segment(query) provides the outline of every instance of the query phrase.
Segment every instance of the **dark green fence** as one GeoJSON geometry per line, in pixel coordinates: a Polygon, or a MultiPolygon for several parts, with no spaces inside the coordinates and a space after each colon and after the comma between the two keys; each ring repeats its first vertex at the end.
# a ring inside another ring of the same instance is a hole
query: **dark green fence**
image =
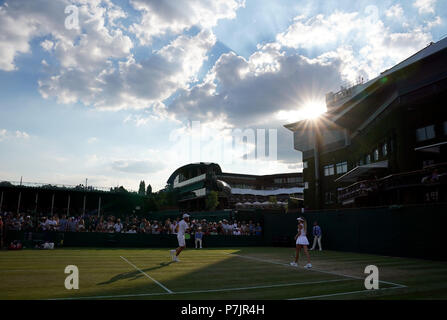
{"type": "MultiPolygon", "coordinates": [[[[46,240],[55,242],[57,246],[72,247],[153,247],[159,247],[174,248],[178,246],[177,235],[130,234],[116,233],[77,232],[55,233],[50,234],[34,233],[30,238],[28,233],[13,231],[7,231],[7,244],[14,240],[19,240],[23,242],[25,247],[31,248],[40,243],[46,240]]],[[[203,237],[203,247],[233,247],[256,246],[265,246],[270,244],[266,243],[263,236],[243,236],[212,235],[203,237]]],[[[187,247],[194,247],[194,242],[193,237],[187,240],[187,247]]]]}
{"type": "MultiPolygon", "coordinates": [[[[447,228],[447,204],[439,205],[384,208],[346,209],[320,212],[296,213],[272,213],[257,211],[251,214],[263,222],[263,236],[206,236],[203,241],[205,247],[277,246],[294,246],[294,237],[296,233],[297,223],[296,218],[303,215],[308,223],[308,234],[309,242],[313,241],[311,234],[313,221],[318,221],[322,231],[322,241],[323,249],[407,257],[415,257],[427,259],[447,260],[446,239],[444,232],[447,228]]],[[[177,247],[176,235],[125,234],[91,233],[64,233],[63,238],[63,246],[100,246],[123,247],[177,247]]],[[[8,241],[17,239],[30,242],[22,232],[7,232],[8,241]]],[[[193,247],[193,239],[187,241],[187,247],[193,247]]],[[[37,236],[42,239],[42,235],[34,234],[33,239],[37,236]]]]}
{"type": "Polygon", "coordinates": [[[317,220],[322,230],[322,244],[324,249],[408,257],[415,257],[427,259],[447,260],[447,252],[446,248],[447,242],[444,232],[447,228],[447,204],[442,205],[410,206],[404,207],[349,209],[297,214],[266,214],[264,218],[265,232],[264,237],[271,240],[271,245],[278,245],[293,246],[297,225],[296,217],[304,216],[308,223],[308,234],[309,242],[313,241],[311,234],[313,222],[317,220]]]}

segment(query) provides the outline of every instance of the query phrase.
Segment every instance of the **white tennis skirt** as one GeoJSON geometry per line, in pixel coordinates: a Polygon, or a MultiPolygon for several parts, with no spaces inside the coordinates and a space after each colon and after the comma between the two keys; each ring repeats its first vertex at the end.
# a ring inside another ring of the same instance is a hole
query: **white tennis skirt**
{"type": "Polygon", "coordinates": [[[309,242],[306,236],[301,236],[297,238],[296,244],[299,245],[309,245],[309,242]]]}

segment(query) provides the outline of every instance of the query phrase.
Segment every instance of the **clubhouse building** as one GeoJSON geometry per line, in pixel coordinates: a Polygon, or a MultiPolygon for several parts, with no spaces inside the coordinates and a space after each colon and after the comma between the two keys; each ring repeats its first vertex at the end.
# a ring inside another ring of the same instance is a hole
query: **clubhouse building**
{"type": "Polygon", "coordinates": [[[339,92],[326,94],[327,112],[315,120],[304,120],[284,126],[294,133],[294,148],[303,154],[304,206],[308,209],[327,209],[345,207],[383,206],[404,204],[446,202],[447,196],[447,38],[432,44],[366,83],[360,83],[350,88],[344,88],[339,92]]]}
{"type": "Polygon", "coordinates": [[[268,175],[251,175],[235,173],[227,173],[223,172],[218,164],[201,162],[186,165],[179,168],[172,173],[167,182],[168,186],[179,193],[179,207],[186,210],[205,210],[206,206],[206,199],[211,191],[217,191],[219,203],[218,209],[259,208],[285,207],[291,198],[302,202],[303,190],[303,179],[301,173],[291,173],[268,175]]]}

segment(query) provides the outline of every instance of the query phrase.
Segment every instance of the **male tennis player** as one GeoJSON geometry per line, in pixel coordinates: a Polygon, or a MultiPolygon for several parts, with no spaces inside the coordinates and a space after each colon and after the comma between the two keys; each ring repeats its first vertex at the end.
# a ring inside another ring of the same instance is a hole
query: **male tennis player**
{"type": "Polygon", "coordinates": [[[183,220],[180,221],[177,226],[177,237],[179,245],[179,246],[176,250],[172,250],[170,251],[171,259],[176,262],[179,262],[178,257],[182,251],[186,247],[185,236],[187,229],[189,229],[189,215],[185,213],[183,216],[183,220]]]}

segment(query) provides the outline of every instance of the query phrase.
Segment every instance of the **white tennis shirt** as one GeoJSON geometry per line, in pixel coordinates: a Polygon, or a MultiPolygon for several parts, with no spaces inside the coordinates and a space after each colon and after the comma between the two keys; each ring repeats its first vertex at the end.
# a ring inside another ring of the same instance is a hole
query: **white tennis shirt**
{"type": "Polygon", "coordinates": [[[184,236],[187,228],[188,228],[188,224],[183,220],[182,219],[179,223],[179,227],[178,234],[180,236],[184,236]]]}

